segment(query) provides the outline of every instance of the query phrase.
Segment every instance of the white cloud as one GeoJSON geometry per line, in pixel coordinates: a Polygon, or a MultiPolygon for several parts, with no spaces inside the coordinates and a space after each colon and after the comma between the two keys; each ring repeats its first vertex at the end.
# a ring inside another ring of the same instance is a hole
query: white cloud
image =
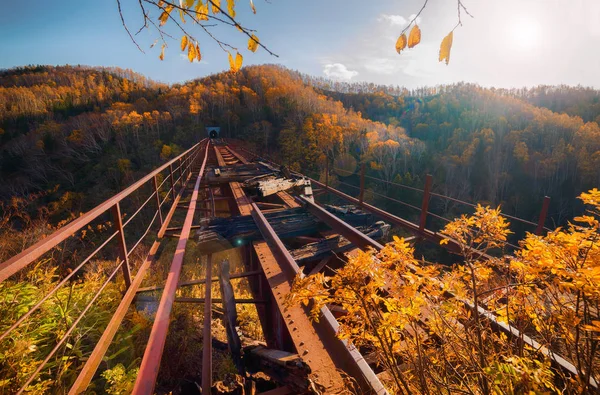
{"type": "Polygon", "coordinates": [[[378,19],[379,22],[387,22],[392,25],[402,26],[406,25],[408,21],[402,16],[401,15],[385,14],[381,14],[379,18],[378,19]]]}
{"type": "Polygon", "coordinates": [[[341,80],[348,81],[359,74],[358,72],[353,70],[349,70],[344,64],[338,63],[333,63],[331,64],[325,64],[323,68],[323,73],[329,78],[341,80]]]}
{"type": "Polygon", "coordinates": [[[364,68],[372,72],[380,74],[392,74],[398,71],[398,59],[384,58],[369,57],[364,59],[363,64],[364,68]]]}

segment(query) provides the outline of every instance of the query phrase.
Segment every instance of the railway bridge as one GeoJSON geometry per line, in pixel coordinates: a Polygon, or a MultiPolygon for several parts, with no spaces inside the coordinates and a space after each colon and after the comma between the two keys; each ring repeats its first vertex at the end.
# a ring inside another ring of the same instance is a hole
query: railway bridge
{"type": "MultiPolygon", "coordinates": [[[[154,394],[174,308],[179,303],[192,304],[204,311],[202,327],[189,329],[203,332],[201,393],[220,393],[213,382],[213,345],[211,327],[217,310],[227,332],[228,348],[239,371],[258,370],[267,374],[277,386],[264,394],[313,393],[338,393],[343,391],[348,375],[356,381],[361,393],[387,394],[379,378],[382,373],[373,360],[348,343],[337,338],[339,308],[335,306],[323,307],[320,322],[312,322],[305,307],[285,307],[284,302],[295,276],[317,273],[327,268],[338,267],[357,249],[381,249],[391,225],[412,232],[416,240],[425,239],[438,243],[443,236],[427,227],[428,218],[435,215],[428,208],[431,197],[451,198],[431,192],[431,176],[426,179],[421,207],[411,206],[420,212],[417,224],[368,204],[364,198],[364,166],[355,197],[330,186],[328,178],[323,182],[289,170],[247,151],[239,143],[217,139],[204,139],[186,151],[80,217],[0,265],[0,282],[6,281],[32,265],[77,232],[110,213],[114,227],[111,234],[52,289],[0,335],[0,341],[25,322],[53,293],[73,280],[79,271],[99,254],[114,253],[116,264],[103,286],[96,292],[81,314],[62,335],[21,389],[20,394],[41,374],[48,363],[64,345],[82,317],[98,299],[106,285],[118,277],[123,279],[122,298],[91,354],[80,369],[69,394],[85,393],[95,376],[128,312],[147,303],[155,314],[133,391],[137,394],[154,394]],[[241,342],[236,326],[236,304],[255,304],[265,341],[249,347],[241,342]],[[170,266],[165,280],[154,284],[143,283],[158,257],[165,254],[164,244],[175,239],[176,245],[169,258],[170,266]],[[184,259],[193,247],[205,264],[204,277],[190,279],[183,278],[184,259]],[[149,211],[151,220],[139,238],[130,241],[130,224],[142,210],[149,211]],[[124,216],[120,202],[143,190],[151,192],[133,213],[124,216]],[[214,262],[219,251],[234,249],[240,258],[241,266],[233,273],[227,260],[214,262]],[[178,289],[204,284],[204,298],[178,297],[178,289]],[[249,298],[236,297],[231,279],[245,279],[252,294],[249,298]],[[132,254],[143,243],[150,248],[134,271],[131,264],[132,254]],[[347,205],[335,206],[315,202],[326,193],[347,201],[347,205]],[[213,297],[212,283],[219,283],[220,298],[213,297]]],[[[549,357],[558,368],[576,375],[574,366],[510,325],[497,321],[494,314],[477,305],[480,316],[489,321],[495,329],[522,340],[549,357]]],[[[545,198],[538,222],[524,221],[538,233],[543,233],[549,201],[545,198]]],[[[235,393],[257,393],[253,378],[246,374],[235,393]]],[[[446,247],[452,251],[459,247],[451,240],[446,247]]]]}

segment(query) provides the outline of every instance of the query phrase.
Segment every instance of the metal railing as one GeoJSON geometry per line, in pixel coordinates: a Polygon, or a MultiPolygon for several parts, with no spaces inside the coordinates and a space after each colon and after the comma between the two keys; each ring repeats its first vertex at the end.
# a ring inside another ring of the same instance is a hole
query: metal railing
{"type": "MultiPolygon", "coordinates": [[[[102,292],[121,270],[127,292],[134,279],[138,287],[145,272],[140,268],[136,276],[132,277],[129,260],[133,252],[139,247],[158,219],[161,228],[166,227],[167,223],[163,218],[162,209],[169,199],[175,204],[178,184],[181,189],[179,193],[183,193],[185,181],[189,176],[206,139],[159,167],[125,189],[61,228],[49,236],[39,241],[15,256],[0,264],[0,283],[5,281],[42,258],[66,240],[75,236],[77,232],[85,228],[104,214],[110,212],[114,226],[113,232],[93,251],[79,263],[45,295],[0,335],[0,342],[21,325],[54,294],[78,273],[88,263],[102,251],[106,254],[106,246],[115,239],[118,244],[116,265],[105,280],[70,326],[61,336],[53,348],[17,392],[22,394],[67,340],[84,316],[99,298],[102,292]],[[150,222],[131,248],[127,246],[125,228],[154,200],[153,214],[150,222]],[[124,222],[124,216],[121,210],[121,202],[136,192],[140,192],[149,184],[152,193],[135,210],[124,222]],[[168,181],[170,185],[168,189],[163,188],[168,181]],[[161,200],[161,194],[165,195],[161,200]]],[[[174,208],[172,204],[167,217],[170,220],[174,208]]],[[[106,328],[107,332],[115,328],[106,328]]]]}

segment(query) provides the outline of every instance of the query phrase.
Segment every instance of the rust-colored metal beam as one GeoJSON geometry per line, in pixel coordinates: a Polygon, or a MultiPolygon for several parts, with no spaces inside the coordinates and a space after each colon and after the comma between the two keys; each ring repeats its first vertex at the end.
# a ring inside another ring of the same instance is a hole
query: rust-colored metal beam
{"type": "Polygon", "coordinates": [[[114,228],[118,235],[117,234],[119,249],[119,255],[120,259],[124,262],[122,267],[123,269],[123,274],[126,287],[127,289],[131,284],[131,275],[126,244],[123,229],[122,217],[120,208],[120,204],[118,201],[111,209],[111,213],[113,218],[114,224],[114,228]]]}
{"type": "Polygon", "coordinates": [[[102,335],[70,390],[68,395],[74,395],[83,393],[87,389],[115,336],[132,303],[148,269],[156,259],[156,254],[160,246],[162,237],[170,222],[176,209],[176,207],[185,190],[181,187],[158,233],[157,238],[152,245],[148,254],[139,269],[129,288],[125,294],[102,335]]]}
{"type": "Polygon", "coordinates": [[[162,227],[163,221],[159,192],[159,188],[156,174],[153,178],[153,187],[155,195],[155,197],[160,224],[162,227]]]}
{"type": "Polygon", "coordinates": [[[550,202],[550,197],[546,196],[545,196],[542,204],[542,208],[540,214],[537,227],[535,233],[537,235],[542,235],[544,228],[544,227],[548,213],[550,202]]]}
{"type": "Polygon", "coordinates": [[[84,227],[129,195],[151,180],[151,178],[163,171],[182,156],[198,148],[202,142],[197,144],[179,156],[159,167],[125,189],[97,206],[80,217],[74,220],[49,236],[41,240],[17,255],[0,264],[0,283],[9,277],[30,264],[47,252],[84,227]]]}
{"type": "Polygon", "coordinates": [[[182,267],[185,250],[190,233],[190,230],[195,212],[195,208],[198,198],[199,188],[207,161],[210,143],[208,143],[202,164],[197,176],[194,190],[192,194],[181,235],[179,239],[165,286],[157,311],[154,322],[142,361],[137,379],[132,393],[138,395],[151,395],[153,392],[159,369],[170,321],[170,315],[176,292],[182,267]]]}
{"type": "MultiPolygon", "coordinates": [[[[338,384],[339,374],[333,374],[333,370],[342,368],[358,380],[364,388],[377,394],[387,394],[387,392],[375,374],[355,347],[351,346],[340,340],[336,336],[339,325],[327,307],[321,309],[323,317],[318,323],[306,324],[301,334],[295,333],[291,336],[305,351],[298,350],[313,370],[318,366],[320,372],[326,371],[329,375],[330,390],[334,390],[338,384]],[[316,339],[310,340],[307,328],[315,327],[316,339]],[[316,366],[310,359],[316,357],[321,359],[316,366]],[[327,353],[328,357],[323,356],[323,351],[327,353]],[[326,365],[333,363],[335,367],[326,365]]],[[[268,248],[275,257],[284,280],[277,274],[277,280],[271,275],[271,271],[277,271],[277,267],[265,268],[265,273],[269,282],[273,286],[273,281],[277,281],[279,286],[285,286],[288,294],[291,283],[300,270],[297,264],[257,206],[253,202],[252,207],[252,215],[267,244],[255,242],[255,246],[262,245],[268,248]]],[[[297,325],[293,319],[288,318],[284,321],[293,328],[291,332],[299,332],[294,330],[297,325]]],[[[308,318],[304,312],[296,313],[296,319],[306,322],[308,318]]],[[[266,253],[257,248],[257,253],[262,265],[266,253]]],[[[282,312],[283,303],[281,295],[277,295],[276,300],[282,312]]]]}
{"type": "MultiPolygon", "coordinates": [[[[207,394],[211,393],[212,383],[212,314],[212,281],[212,254],[208,254],[206,261],[204,309],[203,332],[203,348],[202,371],[202,393],[207,394]]],[[[208,210],[205,215],[206,217],[215,216],[215,209],[214,198],[212,189],[208,189],[208,195],[211,202],[206,202],[207,208],[208,210]]]]}
{"type": "Polygon", "coordinates": [[[423,196],[422,205],[420,216],[419,229],[420,231],[424,231],[426,227],[428,208],[430,199],[430,195],[432,183],[432,177],[430,174],[426,174],[426,179],[423,196]]]}
{"type": "MultiPolygon", "coordinates": [[[[261,275],[263,270],[257,270],[255,271],[251,271],[240,273],[230,275],[230,279],[237,279],[244,278],[261,275]]],[[[202,278],[203,279],[192,280],[179,283],[178,287],[190,286],[202,284],[205,284],[206,279],[202,278]]],[[[160,290],[164,288],[163,286],[155,286],[151,287],[147,287],[138,289],[138,293],[148,292],[160,290]]],[[[220,279],[217,277],[212,277],[211,280],[212,282],[216,282],[220,279]]]]}

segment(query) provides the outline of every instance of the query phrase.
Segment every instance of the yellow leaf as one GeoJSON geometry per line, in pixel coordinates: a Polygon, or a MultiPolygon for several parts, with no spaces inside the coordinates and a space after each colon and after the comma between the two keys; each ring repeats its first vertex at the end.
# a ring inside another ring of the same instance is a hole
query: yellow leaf
{"type": "Polygon", "coordinates": [[[187,8],[191,8],[193,5],[195,0],[186,0],[186,6],[187,8]]]}
{"type": "Polygon", "coordinates": [[[259,39],[253,33],[252,35],[248,42],[248,49],[253,52],[256,52],[258,45],[259,39]]]}
{"type": "Polygon", "coordinates": [[[250,0],[250,5],[253,13],[256,14],[256,10],[254,5],[253,0],[250,0]]]}
{"type": "Polygon", "coordinates": [[[230,71],[235,72],[236,72],[235,65],[233,58],[231,54],[232,53],[228,53],[228,58],[230,67],[230,71]]]}
{"type": "Polygon", "coordinates": [[[201,54],[200,49],[198,44],[196,44],[196,58],[199,63],[201,60],[201,54]]]}
{"type": "Polygon", "coordinates": [[[163,11],[163,12],[159,17],[160,24],[158,25],[162,26],[166,23],[169,17],[169,13],[167,11],[163,11]]]}
{"type": "Polygon", "coordinates": [[[203,0],[198,0],[198,3],[197,3],[195,8],[197,20],[203,20],[205,21],[209,19],[208,15],[209,11],[208,1],[205,5],[202,1],[203,0]]]}
{"type": "Polygon", "coordinates": [[[159,58],[161,61],[164,60],[164,53],[165,45],[163,44],[161,48],[161,53],[159,57],[159,58]]]}
{"type": "Polygon", "coordinates": [[[193,62],[196,56],[195,51],[195,47],[191,42],[190,45],[188,47],[188,58],[190,62],[193,62]]]}
{"type": "Polygon", "coordinates": [[[236,70],[237,71],[242,68],[243,58],[241,54],[237,53],[236,56],[235,62],[236,70]]]}
{"type": "Polygon", "coordinates": [[[415,24],[411,30],[408,39],[408,48],[412,48],[421,42],[421,32],[419,27],[415,24]]]}
{"type": "Polygon", "coordinates": [[[183,35],[181,39],[181,51],[184,51],[186,48],[188,43],[188,39],[187,36],[183,35]]]}
{"type": "Polygon", "coordinates": [[[396,49],[399,54],[400,54],[402,50],[406,48],[407,43],[407,39],[406,34],[402,34],[398,39],[396,43],[396,49]]]}
{"type": "Polygon", "coordinates": [[[440,48],[439,55],[439,60],[440,62],[444,60],[448,66],[449,61],[453,38],[453,32],[451,31],[442,41],[440,48]]]}
{"type": "Polygon", "coordinates": [[[227,6],[229,15],[233,18],[235,18],[235,0],[227,0],[227,6]]]}
{"type": "Polygon", "coordinates": [[[216,14],[220,12],[220,0],[212,0],[212,8],[213,14],[216,14]]]}
{"type": "Polygon", "coordinates": [[[183,10],[179,9],[180,17],[180,18],[182,22],[182,23],[186,23],[185,16],[185,14],[183,10]]]}

